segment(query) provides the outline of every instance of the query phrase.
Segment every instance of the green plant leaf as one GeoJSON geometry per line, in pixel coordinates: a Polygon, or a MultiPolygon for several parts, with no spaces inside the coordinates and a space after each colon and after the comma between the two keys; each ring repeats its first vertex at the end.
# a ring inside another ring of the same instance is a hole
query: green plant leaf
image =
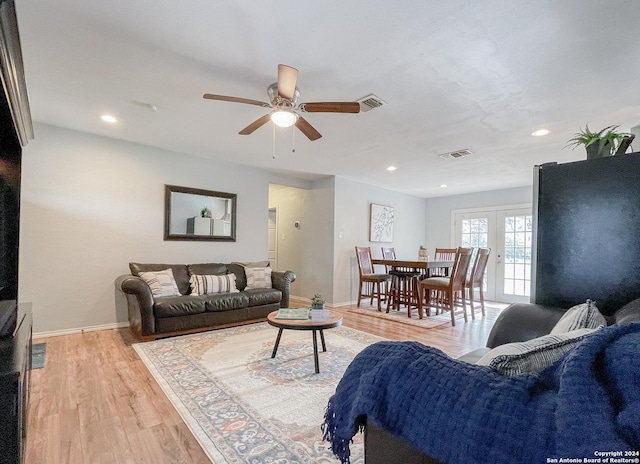
{"type": "Polygon", "coordinates": [[[625,133],[615,132],[619,125],[610,125],[596,132],[591,131],[587,124],[584,130],[578,132],[570,139],[568,141],[565,147],[570,146],[576,147],[583,144],[585,148],[597,143],[599,150],[603,151],[608,144],[609,146],[609,154],[615,153],[620,144],[629,134],[625,133]]]}

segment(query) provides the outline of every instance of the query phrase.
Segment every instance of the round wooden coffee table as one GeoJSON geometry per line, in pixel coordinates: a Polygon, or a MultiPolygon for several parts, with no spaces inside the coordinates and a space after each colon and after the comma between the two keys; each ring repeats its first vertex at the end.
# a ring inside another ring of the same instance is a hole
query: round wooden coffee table
{"type": "Polygon", "coordinates": [[[271,358],[275,358],[281,338],[284,329],[295,330],[311,330],[313,337],[314,358],[315,368],[315,373],[319,373],[319,364],[318,355],[317,336],[316,332],[319,331],[322,345],[322,351],[327,352],[326,348],[323,330],[338,327],[342,324],[343,317],[340,314],[329,311],[329,320],[321,322],[315,322],[310,319],[306,320],[275,319],[279,311],[275,311],[268,314],[267,318],[267,322],[271,325],[279,329],[271,358]]]}

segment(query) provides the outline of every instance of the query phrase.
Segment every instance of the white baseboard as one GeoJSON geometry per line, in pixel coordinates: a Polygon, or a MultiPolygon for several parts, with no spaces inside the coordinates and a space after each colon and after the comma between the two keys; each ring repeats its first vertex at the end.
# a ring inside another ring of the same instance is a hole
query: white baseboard
{"type": "Polygon", "coordinates": [[[33,334],[33,339],[60,336],[80,333],[87,332],[105,330],[116,329],[130,326],[129,321],[123,322],[99,325],[78,328],[68,329],[59,330],[55,331],[37,332],[33,334]]]}
{"type": "Polygon", "coordinates": [[[335,303],[330,306],[332,307],[342,307],[349,306],[357,304],[357,301],[353,301],[351,302],[347,302],[335,303]]]}

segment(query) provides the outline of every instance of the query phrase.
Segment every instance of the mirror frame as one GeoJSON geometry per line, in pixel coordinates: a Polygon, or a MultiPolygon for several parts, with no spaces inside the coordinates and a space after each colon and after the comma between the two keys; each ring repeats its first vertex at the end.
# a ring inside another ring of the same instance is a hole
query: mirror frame
{"type": "Polygon", "coordinates": [[[237,194],[193,188],[170,185],[165,184],[165,217],[164,240],[201,241],[236,241],[236,212],[237,194]],[[182,193],[229,199],[231,200],[231,233],[229,236],[215,235],[199,235],[170,233],[171,220],[172,200],[171,193],[182,193]]]}

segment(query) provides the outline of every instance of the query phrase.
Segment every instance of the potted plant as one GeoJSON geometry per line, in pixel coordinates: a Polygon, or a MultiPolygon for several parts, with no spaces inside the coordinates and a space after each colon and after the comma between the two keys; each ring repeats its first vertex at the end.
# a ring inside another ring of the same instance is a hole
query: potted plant
{"type": "Polygon", "coordinates": [[[619,126],[608,126],[596,132],[592,132],[586,124],[585,129],[578,132],[567,142],[567,146],[574,146],[574,148],[580,145],[584,145],[587,152],[587,159],[592,159],[619,154],[623,154],[627,149],[635,136],[632,134],[621,132],[615,132],[619,126]]]}
{"type": "Polygon", "coordinates": [[[426,263],[428,256],[428,252],[426,248],[422,245],[420,245],[419,248],[418,257],[418,261],[425,261],[426,263]]]}
{"type": "Polygon", "coordinates": [[[313,309],[324,309],[324,304],[326,300],[319,294],[316,294],[312,297],[311,302],[312,306],[310,307],[313,309]]]}
{"type": "Polygon", "coordinates": [[[201,212],[201,217],[206,218],[211,218],[212,214],[210,209],[206,206],[202,208],[200,214],[201,212]]]}

